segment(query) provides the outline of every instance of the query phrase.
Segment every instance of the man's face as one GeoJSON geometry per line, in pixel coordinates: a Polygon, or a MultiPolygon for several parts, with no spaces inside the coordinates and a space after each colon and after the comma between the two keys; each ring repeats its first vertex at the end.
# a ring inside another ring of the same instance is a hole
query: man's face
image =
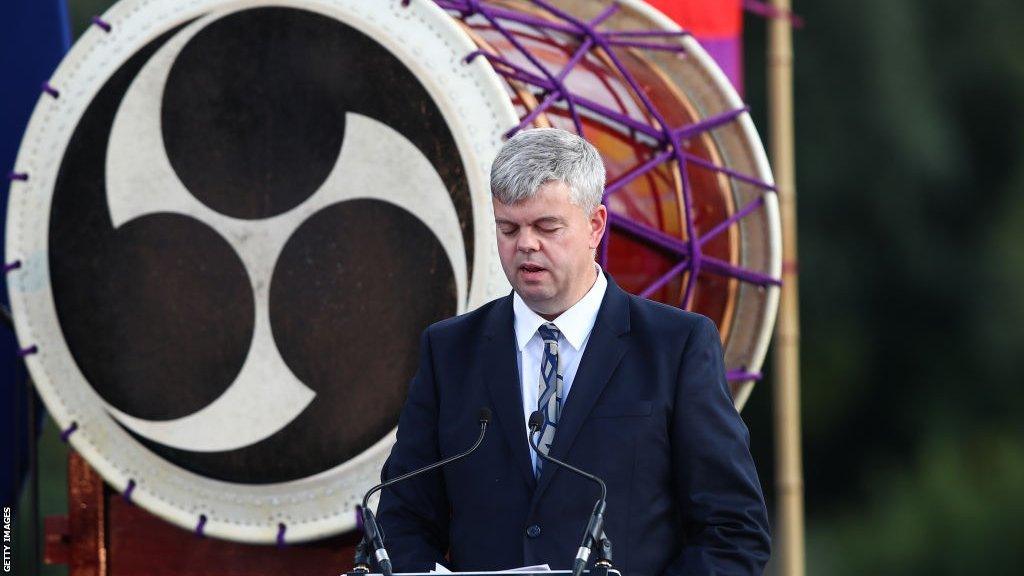
{"type": "Polygon", "coordinates": [[[569,189],[564,183],[555,181],[544,184],[533,197],[514,205],[505,205],[492,198],[497,230],[497,243],[500,259],[507,278],[518,294],[534,311],[550,320],[573,305],[587,293],[595,279],[594,255],[605,229],[607,214],[602,204],[590,216],[580,207],[570,202],[569,189]]]}

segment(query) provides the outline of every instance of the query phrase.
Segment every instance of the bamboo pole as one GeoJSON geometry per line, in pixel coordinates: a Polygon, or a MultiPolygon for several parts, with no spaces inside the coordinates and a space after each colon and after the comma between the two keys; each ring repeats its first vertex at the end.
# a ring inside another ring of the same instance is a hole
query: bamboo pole
{"type": "Polygon", "coordinates": [[[775,385],[773,390],[777,512],[776,549],[777,573],[783,576],[805,576],[803,479],[800,416],[799,321],[793,100],[792,78],[793,60],[790,0],[772,0],[773,17],[769,18],[767,67],[768,96],[771,157],[780,205],[783,263],[781,292],[773,355],[775,385]]]}

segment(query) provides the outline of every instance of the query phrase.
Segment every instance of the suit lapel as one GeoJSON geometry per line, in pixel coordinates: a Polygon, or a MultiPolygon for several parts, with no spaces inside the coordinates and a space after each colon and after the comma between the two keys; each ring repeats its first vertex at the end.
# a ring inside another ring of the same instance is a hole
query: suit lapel
{"type": "MultiPolygon", "coordinates": [[[[564,460],[584,422],[625,353],[626,343],[622,336],[629,332],[629,320],[628,297],[614,282],[607,273],[608,285],[592,331],[563,409],[550,454],[556,459],[564,460]]],[[[535,502],[540,498],[556,473],[566,473],[553,464],[546,463],[543,468],[534,497],[535,502]]]]}
{"type": "Polygon", "coordinates": [[[505,435],[513,457],[515,467],[520,470],[531,489],[536,483],[527,441],[520,381],[518,371],[511,295],[499,301],[491,312],[486,325],[481,366],[481,375],[490,391],[497,418],[505,435]]]}

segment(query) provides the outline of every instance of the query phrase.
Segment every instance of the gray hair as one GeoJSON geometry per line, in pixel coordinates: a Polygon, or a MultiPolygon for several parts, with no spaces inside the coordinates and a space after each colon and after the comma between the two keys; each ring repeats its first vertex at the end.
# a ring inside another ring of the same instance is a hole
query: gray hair
{"type": "Polygon", "coordinates": [[[504,205],[512,205],[532,197],[540,187],[549,182],[560,181],[567,185],[570,191],[570,201],[579,206],[589,215],[601,204],[606,174],[600,155],[590,143],[575,134],[555,128],[538,128],[519,132],[505,143],[492,164],[491,173],[491,195],[504,205]]]}

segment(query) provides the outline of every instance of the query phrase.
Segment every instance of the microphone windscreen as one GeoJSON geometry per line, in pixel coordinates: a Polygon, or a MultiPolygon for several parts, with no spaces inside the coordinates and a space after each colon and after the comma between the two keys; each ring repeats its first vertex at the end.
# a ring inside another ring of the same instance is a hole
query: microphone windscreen
{"type": "Polygon", "coordinates": [[[543,416],[539,410],[532,413],[529,419],[529,428],[532,430],[537,430],[541,428],[543,416]]]}
{"type": "Polygon", "coordinates": [[[486,424],[490,422],[492,415],[491,410],[487,407],[481,407],[479,411],[479,424],[486,424]]]}

